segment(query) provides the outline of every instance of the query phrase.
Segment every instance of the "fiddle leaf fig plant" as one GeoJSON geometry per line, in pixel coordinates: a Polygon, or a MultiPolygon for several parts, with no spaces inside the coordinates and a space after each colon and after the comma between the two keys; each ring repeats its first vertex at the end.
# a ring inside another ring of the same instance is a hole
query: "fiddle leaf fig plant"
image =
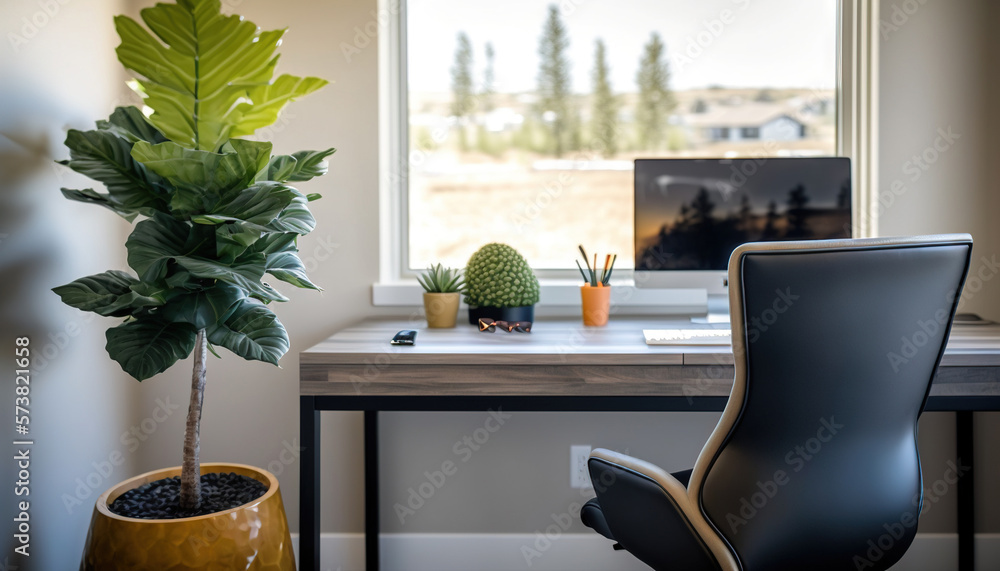
{"type": "Polygon", "coordinates": [[[327,84],[323,79],[283,75],[273,79],[283,30],[263,31],[239,16],[221,14],[219,0],[177,0],[176,4],[158,4],[140,12],[148,29],[124,15],[114,19],[122,43],[116,48],[119,61],[138,76],[130,85],[143,97],[147,115],[135,107],[119,107],[92,131],[70,130],[65,141],[71,158],[60,163],[105,185],[106,193],[91,189],[61,189],[67,199],[103,206],[131,222],[141,217],[125,243],[130,272],[112,270],[79,279],[53,290],[70,306],[126,321],[108,330],[106,350],[125,372],[142,382],[194,353],[194,370],[183,453],[181,508],[196,509],[200,502],[199,431],[209,346],[223,347],[241,357],[275,364],[289,349],[288,333],[267,304],[288,299],[264,280],[265,274],[300,288],[321,289],[310,280],[297,253],[296,240],[316,227],[307,203],[321,196],[304,194],[288,183],[307,181],[326,172],[331,149],[273,156],[271,143],[238,138],[274,123],[284,105],[327,84]]]}

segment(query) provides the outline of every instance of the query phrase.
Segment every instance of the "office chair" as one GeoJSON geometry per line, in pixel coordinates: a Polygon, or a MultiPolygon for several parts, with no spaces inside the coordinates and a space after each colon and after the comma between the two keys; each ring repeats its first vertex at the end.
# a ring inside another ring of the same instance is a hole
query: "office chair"
{"type": "Polygon", "coordinates": [[[594,450],[587,464],[597,496],[581,509],[582,522],[656,570],[794,571],[885,570],[898,561],[913,540],[922,503],[922,485],[916,426],[945,346],[970,261],[972,240],[968,234],[923,237],[756,243],[742,245],[731,254],[728,272],[735,378],[726,409],[691,471],[670,474],[648,462],[604,449],[594,450]]]}

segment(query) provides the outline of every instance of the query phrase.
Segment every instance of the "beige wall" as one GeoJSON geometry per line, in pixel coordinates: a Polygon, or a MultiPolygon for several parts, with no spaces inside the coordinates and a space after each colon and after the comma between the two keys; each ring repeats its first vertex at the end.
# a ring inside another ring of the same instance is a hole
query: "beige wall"
{"type": "Polygon", "coordinates": [[[76,569],[96,496],[112,484],[135,473],[136,457],[119,441],[122,434],[146,415],[137,405],[138,386],[107,359],[103,348],[105,320],[63,306],[49,289],[82,276],[124,265],[122,244],[127,225],[108,211],[63,200],[58,187],[91,187],[87,179],[51,162],[68,156],[62,145],[67,127],[86,128],[111,111],[117,97],[116,84],[120,77],[113,50],[116,44],[111,17],[121,9],[116,0],[94,0],[87,2],[8,0],[0,3],[0,178],[0,340],[4,378],[0,419],[5,435],[13,435],[14,338],[28,335],[33,354],[30,401],[30,495],[14,497],[13,447],[8,437],[3,447],[4,466],[0,472],[3,506],[0,568],[25,570],[76,569]],[[14,554],[11,541],[15,499],[30,501],[30,560],[14,554]]]}
{"type": "MultiPolygon", "coordinates": [[[[1000,43],[996,38],[996,28],[1000,21],[1000,7],[991,0],[929,0],[910,15],[902,11],[904,1],[882,0],[882,18],[897,29],[884,27],[880,61],[880,192],[886,205],[879,220],[880,235],[890,235],[969,231],[974,237],[974,258],[960,311],[975,312],[993,320],[1000,320],[1000,280],[992,260],[1000,260],[1000,230],[996,222],[1000,196],[997,173],[1000,142],[996,136],[1000,118],[997,106],[1000,77],[1000,43]],[[949,131],[958,137],[949,145],[940,133],[949,131]],[[913,155],[927,155],[923,166],[916,166],[913,155]]],[[[994,443],[1000,435],[1000,413],[977,413],[976,480],[977,528],[979,532],[1000,532],[1000,493],[992,483],[1000,480],[1000,455],[994,443]]],[[[921,424],[921,445],[927,482],[940,478],[946,460],[955,459],[953,414],[928,414],[921,424]]],[[[921,524],[921,532],[954,530],[954,493],[948,493],[921,524]]]]}
{"type": "MultiPolygon", "coordinates": [[[[898,30],[885,28],[881,49],[880,74],[881,87],[880,124],[880,192],[884,206],[878,223],[881,235],[947,232],[972,232],[976,253],[962,310],[977,312],[994,319],[1000,319],[1000,280],[992,280],[996,272],[987,265],[981,275],[987,279],[978,292],[976,275],[984,265],[980,259],[1000,255],[1000,234],[994,222],[998,186],[995,161],[1000,145],[989,123],[997,114],[995,102],[988,93],[1000,71],[989,53],[996,20],[992,3],[984,0],[928,1],[905,21],[897,14],[898,30]]],[[[893,5],[901,2],[883,1],[883,20],[893,22],[893,5]]]]}

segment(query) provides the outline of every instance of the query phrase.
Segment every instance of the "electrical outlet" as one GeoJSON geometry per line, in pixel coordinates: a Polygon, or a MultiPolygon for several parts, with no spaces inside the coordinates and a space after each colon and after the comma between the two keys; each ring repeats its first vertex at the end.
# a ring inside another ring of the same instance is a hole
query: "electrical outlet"
{"type": "Polygon", "coordinates": [[[592,487],[591,481],[587,464],[591,450],[590,445],[571,445],[571,475],[570,481],[572,488],[585,489],[592,487]]]}

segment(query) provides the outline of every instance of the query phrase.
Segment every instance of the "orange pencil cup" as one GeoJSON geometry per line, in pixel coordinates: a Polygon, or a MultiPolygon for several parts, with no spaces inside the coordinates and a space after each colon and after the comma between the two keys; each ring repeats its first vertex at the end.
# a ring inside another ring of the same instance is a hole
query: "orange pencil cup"
{"type": "Polygon", "coordinates": [[[602,285],[595,287],[588,284],[581,286],[581,291],[583,322],[585,326],[603,326],[607,324],[609,318],[610,308],[610,297],[611,287],[602,285]]]}

